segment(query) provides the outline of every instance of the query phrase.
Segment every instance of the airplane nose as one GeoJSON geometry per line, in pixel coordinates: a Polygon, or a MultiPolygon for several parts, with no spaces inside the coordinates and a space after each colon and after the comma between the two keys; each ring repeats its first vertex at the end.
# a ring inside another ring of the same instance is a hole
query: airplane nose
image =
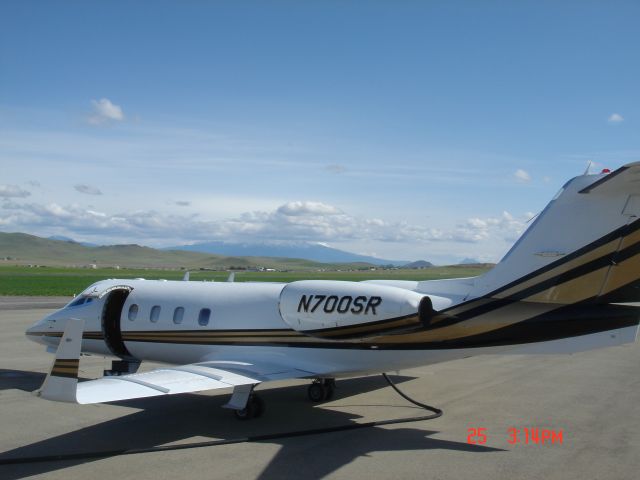
{"type": "Polygon", "coordinates": [[[38,328],[37,324],[36,324],[26,329],[25,334],[26,338],[37,343],[42,343],[42,335],[38,333],[38,328]]]}
{"type": "Polygon", "coordinates": [[[42,337],[46,330],[48,326],[48,321],[51,317],[49,316],[43,318],[35,323],[25,331],[25,335],[26,335],[28,339],[41,343],[39,341],[42,337]]]}
{"type": "Polygon", "coordinates": [[[43,330],[42,329],[41,321],[39,321],[34,324],[25,331],[25,336],[26,334],[27,338],[35,340],[36,339],[32,338],[38,336],[38,332],[43,330]]]}

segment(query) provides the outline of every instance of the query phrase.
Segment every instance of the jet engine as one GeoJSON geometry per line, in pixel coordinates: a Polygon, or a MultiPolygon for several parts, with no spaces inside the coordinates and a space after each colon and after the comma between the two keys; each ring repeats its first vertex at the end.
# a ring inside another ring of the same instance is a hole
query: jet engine
{"type": "Polygon", "coordinates": [[[356,282],[337,281],[310,280],[293,282],[284,287],[280,296],[280,313],[284,321],[292,328],[309,336],[337,340],[358,338],[363,339],[383,335],[403,333],[428,326],[430,319],[434,312],[434,304],[442,308],[450,302],[447,298],[428,296],[408,290],[390,286],[356,282]]]}

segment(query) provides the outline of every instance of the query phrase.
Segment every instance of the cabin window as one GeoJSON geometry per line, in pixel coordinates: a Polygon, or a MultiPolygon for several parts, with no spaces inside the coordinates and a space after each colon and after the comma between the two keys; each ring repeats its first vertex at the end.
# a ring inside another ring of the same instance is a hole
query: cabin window
{"type": "Polygon", "coordinates": [[[199,325],[204,326],[208,325],[209,323],[210,318],[211,314],[211,310],[208,308],[205,308],[201,309],[199,314],[198,321],[199,325]]]}
{"type": "Polygon", "coordinates": [[[184,307],[176,307],[174,311],[173,318],[173,322],[176,324],[181,324],[183,320],[184,312],[184,307]]]}
{"type": "Polygon", "coordinates": [[[150,321],[156,323],[159,319],[161,307],[157,305],[152,307],[150,314],[150,321]]]}
{"type": "Polygon", "coordinates": [[[134,321],[137,318],[138,312],[139,309],[137,304],[132,304],[129,308],[128,314],[128,318],[130,321],[134,321]]]}

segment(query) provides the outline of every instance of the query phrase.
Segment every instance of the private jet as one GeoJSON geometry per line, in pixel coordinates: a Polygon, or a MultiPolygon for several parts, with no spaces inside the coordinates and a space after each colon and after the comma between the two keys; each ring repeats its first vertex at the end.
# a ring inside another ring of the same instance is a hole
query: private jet
{"type": "Polygon", "coordinates": [[[473,278],[421,281],[380,280],[360,282],[311,280],[286,283],[201,282],[109,279],[91,285],[60,310],[45,317],[26,331],[27,338],[45,345],[56,358],[38,394],[48,400],[88,404],[219,389],[233,389],[227,406],[241,419],[260,416],[265,406],[253,389],[260,383],[286,379],[311,379],[308,394],[312,401],[328,400],[333,394],[335,378],[399,370],[482,354],[567,353],[634,342],[638,331],[640,291],[640,161],[598,174],[584,174],[568,181],[496,266],[483,275],[473,278]],[[78,382],[78,373],[81,354],[115,357],[102,378],[78,382]],[[142,361],[160,362],[168,366],[136,373],[142,361]]]}

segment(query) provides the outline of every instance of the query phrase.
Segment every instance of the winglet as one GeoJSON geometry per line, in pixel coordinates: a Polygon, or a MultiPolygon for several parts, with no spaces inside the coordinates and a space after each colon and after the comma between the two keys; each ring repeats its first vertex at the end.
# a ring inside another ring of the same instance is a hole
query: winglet
{"type": "Polygon", "coordinates": [[[84,326],[84,320],[80,319],[69,319],[66,324],[64,332],[56,351],[54,363],[41,388],[38,392],[38,396],[50,400],[64,402],[77,403],[76,393],[78,381],[79,359],[81,350],[82,338],[84,326]]]}

